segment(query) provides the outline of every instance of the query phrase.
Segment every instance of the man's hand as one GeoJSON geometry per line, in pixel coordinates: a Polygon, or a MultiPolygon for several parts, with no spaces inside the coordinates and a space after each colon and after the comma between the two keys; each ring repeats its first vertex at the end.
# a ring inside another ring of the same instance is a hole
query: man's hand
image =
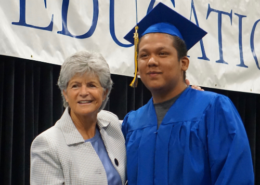
{"type": "MultiPolygon", "coordinates": [[[[192,85],[191,84],[191,88],[202,91],[203,91],[205,90],[200,87],[201,86],[192,85]]],[[[187,78],[185,81],[187,85],[190,85],[190,82],[187,78]]]]}

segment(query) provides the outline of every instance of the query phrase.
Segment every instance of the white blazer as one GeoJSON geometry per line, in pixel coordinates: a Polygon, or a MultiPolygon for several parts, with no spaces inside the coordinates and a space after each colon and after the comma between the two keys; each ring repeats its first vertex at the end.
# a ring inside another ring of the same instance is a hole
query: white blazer
{"type": "MultiPolygon", "coordinates": [[[[102,163],[91,144],[92,143],[86,142],[76,128],[72,121],[67,108],[64,112],[61,118],[57,121],[55,125],[42,133],[35,138],[31,146],[31,157],[30,180],[31,185],[58,185],[62,184],[71,185],[107,185],[107,179],[105,170],[102,163]]],[[[102,110],[98,113],[97,124],[100,129],[100,133],[112,163],[120,176],[123,184],[125,184],[126,153],[125,148],[125,141],[121,130],[121,126],[117,116],[110,112],[102,110]],[[116,159],[118,163],[115,163],[116,159]]]]}

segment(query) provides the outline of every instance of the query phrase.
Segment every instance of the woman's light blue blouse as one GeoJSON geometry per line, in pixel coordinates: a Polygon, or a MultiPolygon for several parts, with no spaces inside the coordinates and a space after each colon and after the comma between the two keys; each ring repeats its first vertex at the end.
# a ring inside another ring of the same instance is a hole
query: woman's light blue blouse
{"type": "Polygon", "coordinates": [[[98,128],[96,128],[96,132],[94,137],[84,141],[86,142],[90,142],[98,155],[105,169],[107,177],[108,183],[108,185],[122,185],[122,182],[119,174],[112,164],[105,147],[99,131],[98,132],[98,128]]]}

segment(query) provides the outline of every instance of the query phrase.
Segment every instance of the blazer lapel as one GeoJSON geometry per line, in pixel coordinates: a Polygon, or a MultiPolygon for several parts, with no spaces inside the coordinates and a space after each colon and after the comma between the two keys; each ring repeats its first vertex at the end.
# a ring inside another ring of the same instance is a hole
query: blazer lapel
{"type": "Polygon", "coordinates": [[[109,142],[108,144],[109,140],[109,135],[107,133],[107,127],[109,126],[110,122],[109,123],[108,119],[103,118],[106,117],[105,114],[104,115],[102,109],[98,114],[97,120],[97,124],[100,130],[100,133],[105,146],[108,152],[109,152],[109,147],[111,146],[109,142]]]}
{"type": "Polygon", "coordinates": [[[62,116],[59,121],[55,124],[55,126],[61,129],[64,135],[65,140],[67,145],[71,145],[79,143],[83,143],[85,142],[83,138],[80,133],[79,133],[72,120],[69,114],[69,108],[66,108],[62,116]]]}
{"type": "Polygon", "coordinates": [[[121,178],[123,185],[125,182],[125,171],[126,159],[125,142],[121,129],[120,124],[118,118],[115,118],[114,115],[112,116],[106,111],[100,111],[97,118],[98,122],[97,123],[100,129],[101,136],[103,140],[105,146],[109,157],[113,165],[118,172],[121,178]]]}

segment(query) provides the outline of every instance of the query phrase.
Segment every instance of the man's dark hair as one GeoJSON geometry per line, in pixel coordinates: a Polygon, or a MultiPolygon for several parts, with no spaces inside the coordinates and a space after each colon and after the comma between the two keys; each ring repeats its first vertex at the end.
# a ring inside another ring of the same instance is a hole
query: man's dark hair
{"type": "MultiPolygon", "coordinates": [[[[187,56],[187,52],[188,52],[185,42],[180,38],[176,36],[168,35],[173,38],[173,45],[177,52],[178,58],[179,62],[181,58],[187,56]]],[[[185,82],[186,76],[186,71],[184,71],[183,74],[183,79],[185,82]]]]}
{"type": "MultiPolygon", "coordinates": [[[[185,42],[180,38],[176,36],[173,36],[168,34],[170,38],[171,37],[173,41],[173,47],[176,49],[177,53],[179,62],[181,58],[187,56],[187,54],[188,50],[187,50],[185,42]]],[[[183,79],[185,82],[186,76],[186,71],[184,71],[183,75],[183,79]]],[[[140,40],[137,46],[137,52],[139,55],[139,44],[141,40],[141,37],[140,40]]]]}
{"type": "Polygon", "coordinates": [[[173,39],[173,45],[174,47],[177,51],[178,56],[178,60],[180,60],[182,57],[187,56],[187,50],[185,42],[180,38],[176,36],[168,35],[171,36],[173,39]]]}

